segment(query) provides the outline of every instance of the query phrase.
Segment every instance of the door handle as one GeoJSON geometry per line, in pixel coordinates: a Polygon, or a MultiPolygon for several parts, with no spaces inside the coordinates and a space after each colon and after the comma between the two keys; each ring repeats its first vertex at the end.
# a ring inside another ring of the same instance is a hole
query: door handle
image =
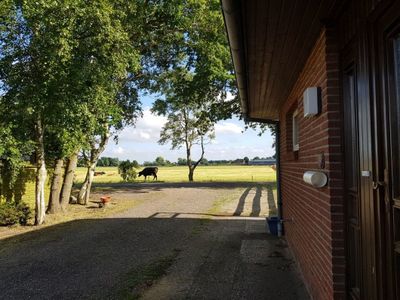
{"type": "Polygon", "coordinates": [[[383,181],[374,181],[373,184],[373,189],[376,190],[381,187],[384,187],[385,186],[385,182],[383,181]]]}

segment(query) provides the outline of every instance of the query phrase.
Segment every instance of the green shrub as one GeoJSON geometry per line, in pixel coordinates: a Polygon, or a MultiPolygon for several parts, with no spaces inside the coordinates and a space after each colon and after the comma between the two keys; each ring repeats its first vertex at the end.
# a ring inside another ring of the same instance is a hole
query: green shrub
{"type": "Polygon", "coordinates": [[[118,171],[124,181],[129,182],[131,182],[135,180],[137,176],[137,173],[135,169],[138,165],[136,161],[131,162],[128,160],[124,161],[121,161],[118,168],[118,171]]]}
{"type": "Polygon", "coordinates": [[[26,225],[28,221],[31,216],[31,211],[27,204],[26,204],[22,202],[16,205],[15,203],[1,203],[0,206],[0,226],[6,226],[13,225],[18,223],[22,225],[26,225]]]}

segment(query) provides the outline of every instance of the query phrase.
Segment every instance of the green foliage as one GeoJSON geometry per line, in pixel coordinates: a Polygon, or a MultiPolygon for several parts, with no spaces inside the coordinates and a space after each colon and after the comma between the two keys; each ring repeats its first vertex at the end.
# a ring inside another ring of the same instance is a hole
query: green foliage
{"type": "Polygon", "coordinates": [[[234,114],[239,113],[239,102],[237,97],[228,97],[236,94],[235,82],[229,49],[219,0],[189,0],[184,2],[177,1],[174,27],[176,34],[166,41],[161,51],[173,54],[167,63],[158,63],[152,74],[154,79],[153,91],[166,95],[165,101],[157,101],[152,109],[159,114],[168,115],[168,104],[174,103],[173,107],[187,107],[199,114],[203,115],[202,119],[208,120],[212,122],[229,118],[234,114]]]}
{"type": "Polygon", "coordinates": [[[139,165],[136,160],[135,160],[131,162],[128,160],[124,161],[119,162],[118,171],[124,181],[129,182],[131,182],[135,180],[137,176],[137,173],[135,169],[139,167],[139,165]]]}
{"type": "Polygon", "coordinates": [[[236,96],[231,99],[228,95],[236,95],[235,83],[231,61],[230,51],[225,33],[224,24],[218,0],[187,0],[177,7],[180,13],[175,15],[178,21],[175,29],[177,33],[166,45],[170,52],[175,54],[171,60],[166,65],[158,64],[155,73],[153,91],[162,93],[164,97],[155,102],[152,109],[153,112],[167,117],[167,122],[164,126],[160,135],[159,144],[171,143],[172,149],[185,147],[187,155],[186,160],[189,170],[189,180],[193,181],[193,172],[204,156],[204,145],[214,138],[214,125],[218,120],[230,118],[234,113],[238,113],[239,104],[236,96]],[[194,145],[201,145],[201,157],[192,165],[191,150],[194,145]]]}
{"type": "Polygon", "coordinates": [[[5,203],[0,203],[0,226],[6,226],[13,225],[18,223],[22,225],[26,225],[31,216],[31,211],[27,204],[23,203],[16,204],[7,202],[5,203]]]}
{"type": "Polygon", "coordinates": [[[97,165],[97,166],[102,167],[115,167],[119,166],[119,160],[118,158],[106,157],[101,157],[98,162],[97,165]]]}
{"type": "Polygon", "coordinates": [[[209,165],[209,161],[205,158],[203,158],[200,163],[200,164],[204,166],[208,166],[209,165]]]}
{"type": "Polygon", "coordinates": [[[154,166],[154,162],[148,161],[144,161],[143,164],[143,166],[154,166]]]}
{"type": "Polygon", "coordinates": [[[187,165],[187,160],[184,158],[178,158],[177,163],[180,167],[181,166],[187,165]]]}
{"type": "Polygon", "coordinates": [[[158,166],[165,166],[166,164],[166,162],[164,158],[160,156],[156,158],[155,161],[155,165],[158,166]]]}

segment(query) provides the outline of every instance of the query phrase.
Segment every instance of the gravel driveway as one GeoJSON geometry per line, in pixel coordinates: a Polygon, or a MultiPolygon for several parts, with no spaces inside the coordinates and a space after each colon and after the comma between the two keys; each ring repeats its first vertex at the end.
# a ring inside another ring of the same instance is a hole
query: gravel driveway
{"type": "MultiPolygon", "coordinates": [[[[114,199],[122,198],[137,201],[136,207],[104,219],[91,219],[79,220],[27,233],[17,238],[9,238],[0,242],[0,299],[113,299],[141,297],[147,299],[308,299],[294,264],[283,241],[266,234],[265,216],[276,211],[276,197],[270,184],[155,184],[113,187],[109,192],[114,199]],[[167,267],[158,275],[157,280],[148,280],[143,274],[156,262],[164,262],[169,258],[167,267]]],[[[100,192],[94,192],[92,197],[98,197],[100,192]]]]}

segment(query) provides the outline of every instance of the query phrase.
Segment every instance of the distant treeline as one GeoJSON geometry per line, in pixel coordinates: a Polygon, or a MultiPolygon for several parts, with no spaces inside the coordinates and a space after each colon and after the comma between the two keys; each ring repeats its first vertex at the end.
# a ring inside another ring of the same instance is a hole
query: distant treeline
{"type": "MultiPolygon", "coordinates": [[[[263,160],[274,159],[274,157],[259,157],[257,156],[250,160],[248,157],[233,159],[235,160],[208,160],[205,158],[203,158],[200,164],[205,166],[212,165],[246,165],[250,163],[248,162],[259,160],[263,160]]],[[[140,165],[145,166],[187,166],[187,160],[184,158],[178,158],[177,162],[172,162],[163,158],[163,157],[159,156],[153,161],[146,161],[140,165]]],[[[99,167],[118,167],[121,162],[118,158],[108,157],[101,157],[96,165],[99,167]]],[[[85,160],[83,157],[79,159],[78,164],[79,167],[86,167],[85,160]]]]}
{"type": "MultiPolygon", "coordinates": [[[[118,158],[106,157],[102,157],[98,160],[97,165],[97,167],[118,167],[120,162],[118,158]]],[[[83,156],[78,159],[78,167],[86,167],[87,165],[87,163],[83,156]]]]}

